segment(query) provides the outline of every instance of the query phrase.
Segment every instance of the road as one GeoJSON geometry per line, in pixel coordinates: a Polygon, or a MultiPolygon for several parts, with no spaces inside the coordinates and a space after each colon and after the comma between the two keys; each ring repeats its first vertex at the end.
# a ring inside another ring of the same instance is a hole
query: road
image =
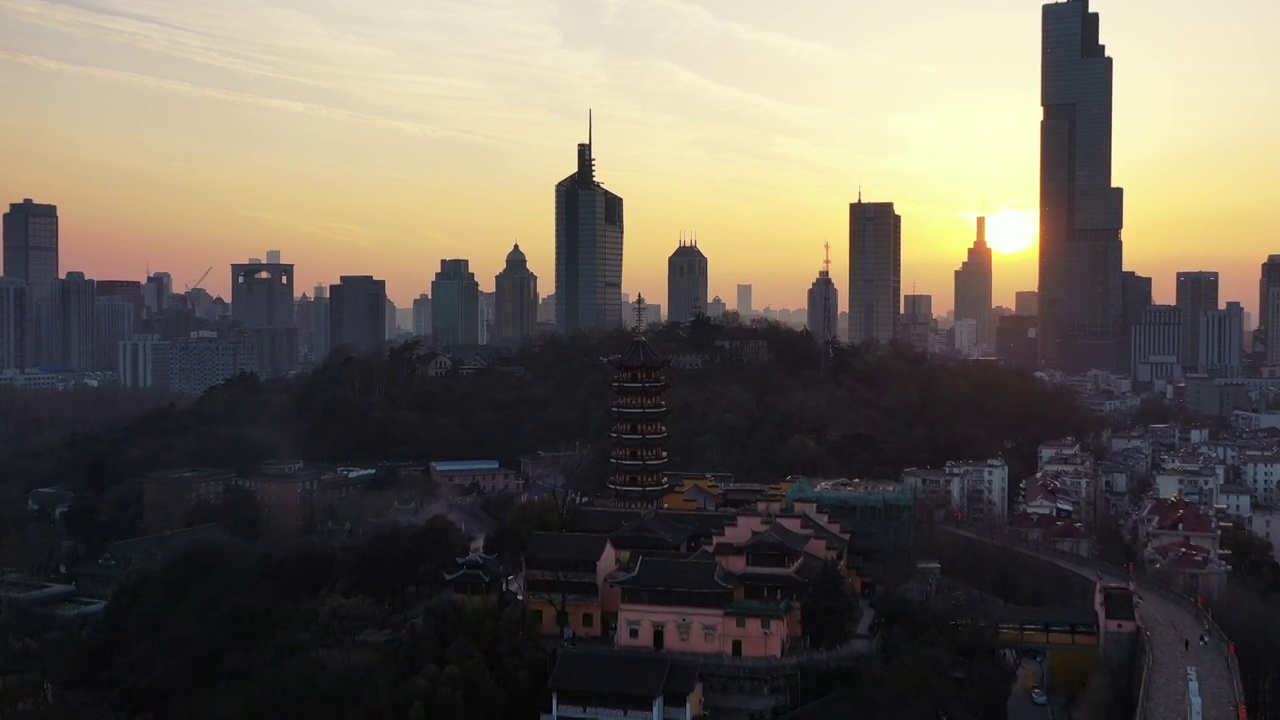
{"type": "MultiPolygon", "coordinates": [[[[1035,705],[1031,700],[1029,691],[1020,681],[1015,681],[1013,685],[1007,706],[1008,720],[1050,720],[1049,707],[1035,705]]],[[[1044,686],[1044,680],[1041,675],[1042,671],[1038,663],[1033,658],[1021,658],[1021,673],[1031,672],[1040,684],[1044,686]]]]}
{"type": "MultiPolygon", "coordinates": [[[[1149,635],[1152,662],[1145,712],[1146,720],[1174,720],[1187,717],[1187,666],[1196,666],[1199,679],[1203,720],[1236,720],[1234,686],[1225,646],[1212,639],[1207,646],[1199,646],[1197,639],[1204,630],[1190,602],[1176,601],[1155,592],[1141,595],[1142,602],[1138,610],[1139,623],[1149,635]],[[1190,650],[1184,650],[1184,639],[1190,640],[1190,650]]],[[[1101,577],[1104,582],[1128,584],[1128,579],[1116,574],[1101,573],[1085,563],[1075,563],[1058,554],[1043,554],[1025,546],[1002,542],[1003,546],[1041,558],[1091,579],[1101,577]]],[[[993,538],[960,528],[948,527],[947,531],[954,532],[985,542],[998,542],[993,538]]]]}

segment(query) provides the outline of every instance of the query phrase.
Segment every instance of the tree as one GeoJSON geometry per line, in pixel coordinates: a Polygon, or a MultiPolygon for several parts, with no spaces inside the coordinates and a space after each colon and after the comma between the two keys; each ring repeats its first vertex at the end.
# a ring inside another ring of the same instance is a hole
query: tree
{"type": "Polygon", "coordinates": [[[851,592],[848,582],[835,562],[828,560],[812,583],[801,605],[802,626],[810,644],[823,649],[840,647],[850,640],[858,614],[858,604],[851,592]]]}

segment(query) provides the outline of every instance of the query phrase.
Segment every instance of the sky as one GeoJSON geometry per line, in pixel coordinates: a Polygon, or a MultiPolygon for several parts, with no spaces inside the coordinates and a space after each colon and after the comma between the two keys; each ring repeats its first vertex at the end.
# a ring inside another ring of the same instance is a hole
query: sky
{"type": "MultiPolygon", "coordinates": [[[[61,267],[101,279],[142,279],[146,268],[171,272],[178,291],[213,266],[204,286],[216,294],[229,289],[229,265],[277,248],[295,267],[298,290],[351,273],[380,276],[401,308],[428,288],[441,258],[466,257],[486,290],[515,240],[525,250],[544,296],[554,289],[553,184],[574,170],[576,143],[585,141],[587,108],[593,108],[598,178],[626,200],[624,290],[665,304],[665,261],[683,233],[695,232],[710,263],[711,290],[733,306],[735,283],[753,283],[756,307],[799,308],[831,242],[833,275],[842,294],[847,283],[848,202],[893,201],[903,218],[902,291],[932,294],[938,314],[952,307],[953,275],[974,237],[973,219],[986,208],[998,250],[995,265],[995,303],[1012,306],[1015,290],[1036,288],[1035,211],[1038,193],[1039,3],[1032,0],[798,0],[199,0],[0,0],[0,199],[57,203],[61,222],[61,267]]],[[[1114,179],[1126,192],[1125,267],[1155,278],[1156,301],[1170,302],[1178,270],[1219,270],[1223,297],[1256,308],[1259,264],[1280,248],[1274,190],[1280,183],[1280,86],[1273,77],[1280,64],[1280,4],[1251,0],[1229,2],[1093,0],[1116,72],[1114,179]]]]}

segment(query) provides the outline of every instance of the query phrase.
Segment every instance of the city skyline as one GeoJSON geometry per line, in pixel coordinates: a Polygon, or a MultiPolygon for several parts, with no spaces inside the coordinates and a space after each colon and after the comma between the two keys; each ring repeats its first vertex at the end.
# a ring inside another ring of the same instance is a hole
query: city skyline
{"type": "MultiPolygon", "coordinates": [[[[1037,170],[1038,5],[996,1],[981,9],[941,6],[922,14],[905,7],[821,4],[799,18],[776,19],[761,2],[710,12],[682,3],[619,3],[570,16],[514,4],[511,23],[465,23],[465,32],[499,34],[471,45],[448,71],[413,54],[436,27],[411,13],[490,13],[479,8],[413,10],[394,2],[362,17],[372,39],[328,44],[334,55],[313,57],[321,29],[353,38],[329,12],[303,16],[290,42],[259,36],[253,14],[112,2],[102,10],[15,0],[0,7],[0,83],[23,100],[0,123],[9,164],[0,191],[10,203],[26,197],[61,206],[63,268],[101,279],[140,278],[145,266],[171,271],[179,288],[205,270],[276,246],[297,265],[302,288],[352,272],[383,276],[400,307],[425,290],[439,258],[467,256],[480,277],[497,273],[513,238],[519,238],[537,274],[552,275],[553,219],[546,205],[546,184],[564,175],[565,152],[580,136],[585,107],[596,107],[596,143],[611,187],[633,204],[623,290],[661,296],[667,243],[678,227],[697,226],[707,255],[720,258],[710,294],[731,297],[733,283],[754,283],[758,306],[801,307],[813,270],[793,249],[843,235],[843,211],[861,182],[869,195],[893,200],[904,218],[902,279],[944,301],[985,196],[994,246],[999,227],[1033,228],[1037,170]],[[551,91],[513,117],[495,90],[534,84],[525,73],[534,73],[551,91]],[[911,54],[855,32],[860,20],[912,28],[911,54]],[[720,58],[659,54],[694,32],[720,58]],[[502,46],[527,52],[544,44],[554,60],[524,68],[502,46]],[[655,49],[613,42],[639,29],[653,31],[655,49]],[[160,46],[158,26],[177,26],[190,44],[160,46]],[[264,43],[262,64],[244,60],[249,41],[264,43]],[[510,199],[502,214],[479,210],[494,195],[510,199]],[[768,62],[778,69],[747,76],[732,70],[768,62]],[[576,67],[559,80],[549,80],[552,67],[576,67]],[[439,118],[423,117],[421,107],[441,107],[439,118]],[[703,191],[709,176],[731,179],[703,191]],[[360,55],[382,47],[386,58],[360,55]]],[[[1199,266],[1222,272],[1222,298],[1242,300],[1257,315],[1254,274],[1271,221],[1263,193],[1276,170],[1258,162],[1276,143],[1263,129],[1265,73],[1276,53],[1262,33],[1280,9],[1249,3],[1227,18],[1188,1],[1169,3],[1155,16],[1144,8],[1094,0],[1117,58],[1114,179],[1126,189],[1126,267],[1155,278],[1156,301],[1171,302],[1176,271],[1199,266]],[[1206,88],[1206,101],[1189,108],[1173,90],[1186,84],[1206,88]],[[1229,229],[1193,209],[1207,203],[1231,215],[1229,229]]],[[[1035,251],[995,257],[995,304],[1011,305],[1014,291],[1034,288],[1035,251]]],[[[226,277],[214,277],[210,291],[227,296],[226,277]]]]}

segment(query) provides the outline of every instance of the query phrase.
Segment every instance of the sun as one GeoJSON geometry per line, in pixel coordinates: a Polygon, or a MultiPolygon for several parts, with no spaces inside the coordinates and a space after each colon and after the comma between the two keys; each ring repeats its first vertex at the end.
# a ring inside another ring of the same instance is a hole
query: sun
{"type": "Polygon", "coordinates": [[[1036,246],[1039,230],[1037,213],[1031,210],[1011,209],[1006,208],[998,211],[986,219],[986,240],[993,251],[1003,254],[1015,254],[1024,252],[1036,246]]]}

